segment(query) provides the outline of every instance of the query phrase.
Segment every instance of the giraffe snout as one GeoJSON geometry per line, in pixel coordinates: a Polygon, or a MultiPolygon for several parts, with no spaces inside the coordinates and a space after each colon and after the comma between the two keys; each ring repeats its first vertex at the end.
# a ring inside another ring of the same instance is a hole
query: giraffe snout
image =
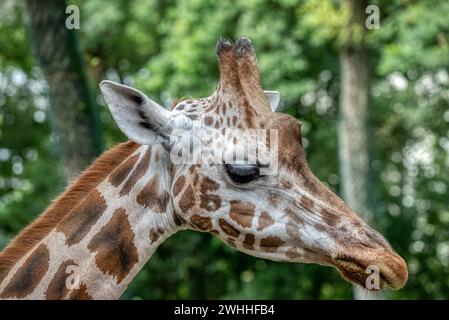
{"type": "Polygon", "coordinates": [[[339,271],[342,277],[369,290],[378,290],[383,288],[400,289],[406,284],[408,277],[408,272],[406,263],[397,253],[390,249],[382,248],[370,248],[367,247],[353,250],[349,253],[337,255],[333,260],[335,266],[339,271]]]}

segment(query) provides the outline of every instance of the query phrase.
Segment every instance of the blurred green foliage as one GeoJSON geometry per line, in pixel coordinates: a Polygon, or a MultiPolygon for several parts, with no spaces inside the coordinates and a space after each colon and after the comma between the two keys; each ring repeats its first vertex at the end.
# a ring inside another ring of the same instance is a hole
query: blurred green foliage
{"type": "MultiPolygon", "coordinates": [[[[220,36],[236,39],[241,35],[250,36],[256,48],[265,89],[281,91],[283,110],[301,119],[304,141],[310,165],[317,176],[339,192],[337,129],[338,117],[339,48],[346,16],[336,0],[249,0],[245,1],[179,0],[158,1],[154,0],[74,0],[81,13],[81,28],[78,32],[87,66],[91,84],[101,108],[101,120],[107,147],[125,139],[113,122],[96,86],[105,77],[135,86],[167,105],[176,97],[208,95],[217,83],[218,75],[214,46],[220,36]]],[[[442,1],[379,0],[372,2],[380,7],[380,29],[370,30],[368,41],[373,58],[372,117],[374,158],[372,166],[376,175],[372,185],[376,198],[375,224],[409,264],[410,279],[403,290],[387,293],[391,299],[449,298],[449,216],[448,196],[449,168],[449,20],[449,3],[442,1]]],[[[52,131],[46,86],[30,48],[24,9],[22,2],[7,0],[0,3],[0,248],[41,212],[63,188],[65,183],[58,150],[52,131]]],[[[207,234],[184,231],[165,242],[132,283],[123,298],[235,298],[342,299],[353,297],[351,286],[332,269],[314,265],[297,265],[265,261],[241,254],[207,234]]]]}

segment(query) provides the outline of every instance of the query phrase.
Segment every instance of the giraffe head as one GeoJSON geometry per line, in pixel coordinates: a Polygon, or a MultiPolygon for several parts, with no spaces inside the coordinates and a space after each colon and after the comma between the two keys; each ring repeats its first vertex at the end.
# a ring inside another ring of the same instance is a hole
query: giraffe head
{"type": "MultiPolygon", "coordinates": [[[[214,93],[206,98],[181,101],[170,112],[136,89],[106,81],[102,82],[101,88],[114,118],[121,129],[130,139],[142,144],[161,143],[170,155],[172,170],[170,193],[174,211],[186,228],[212,233],[228,244],[250,255],[280,261],[323,264],[336,267],[344,278],[365,287],[368,276],[378,271],[380,287],[401,288],[407,280],[407,268],[404,261],[381,235],[370,227],[335,194],[313,175],[307,164],[306,157],[301,141],[301,122],[291,116],[274,112],[279,102],[279,93],[262,89],[254,48],[248,38],[242,38],[235,43],[224,40],[218,42],[216,51],[220,69],[220,82],[214,93]]],[[[367,289],[380,289],[375,286],[367,289]]]]}

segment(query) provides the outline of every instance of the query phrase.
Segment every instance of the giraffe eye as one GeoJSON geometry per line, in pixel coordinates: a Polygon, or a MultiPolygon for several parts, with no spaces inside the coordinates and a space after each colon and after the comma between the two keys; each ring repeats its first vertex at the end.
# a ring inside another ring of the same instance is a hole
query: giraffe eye
{"type": "Polygon", "coordinates": [[[226,172],[231,179],[232,180],[237,183],[247,183],[257,178],[260,174],[259,167],[255,165],[241,164],[243,165],[235,164],[225,164],[224,167],[226,172]]]}

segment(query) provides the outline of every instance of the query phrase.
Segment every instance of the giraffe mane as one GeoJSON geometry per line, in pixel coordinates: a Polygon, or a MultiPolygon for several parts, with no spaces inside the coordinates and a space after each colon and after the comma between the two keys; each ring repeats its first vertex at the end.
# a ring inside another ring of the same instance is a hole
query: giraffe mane
{"type": "Polygon", "coordinates": [[[52,204],[15,238],[11,242],[0,254],[0,283],[4,279],[16,262],[36,245],[40,241],[61,221],[67,216],[78,203],[83,199],[100,183],[117,167],[137,149],[139,145],[131,140],[118,145],[101,155],[68,186],[63,193],[54,200],[52,204]]]}

